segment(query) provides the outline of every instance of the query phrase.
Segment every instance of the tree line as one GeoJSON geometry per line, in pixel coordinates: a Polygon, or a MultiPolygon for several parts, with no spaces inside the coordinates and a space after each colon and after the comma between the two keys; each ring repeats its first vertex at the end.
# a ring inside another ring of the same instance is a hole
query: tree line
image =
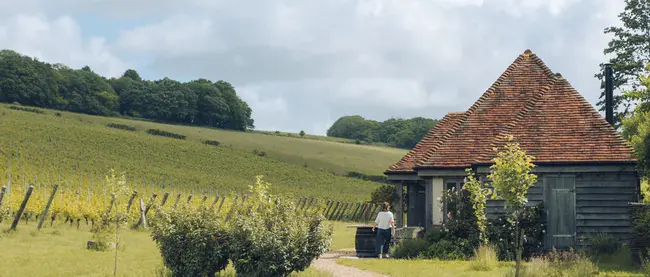
{"type": "Polygon", "coordinates": [[[381,143],[396,147],[408,149],[413,148],[437,122],[437,120],[420,117],[416,117],[408,119],[392,118],[382,122],[363,118],[360,114],[359,115],[344,116],[335,121],[331,127],[327,130],[327,136],[354,139],[360,144],[381,143]]]}
{"type": "Polygon", "coordinates": [[[120,78],[106,78],[94,72],[87,66],[80,69],[74,69],[62,64],[49,64],[11,50],[0,50],[0,102],[11,103],[103,116],[127,116],[168,123],[205,126],[226,129],[241,130],[254,129],[254,122],[251,116],[252,110],[237,94],[235,89],[229,82],[200,79],[185,82],[181,82],[167,78],[159,80],[143,80],[135,70],[128,68],[120,78]]]}

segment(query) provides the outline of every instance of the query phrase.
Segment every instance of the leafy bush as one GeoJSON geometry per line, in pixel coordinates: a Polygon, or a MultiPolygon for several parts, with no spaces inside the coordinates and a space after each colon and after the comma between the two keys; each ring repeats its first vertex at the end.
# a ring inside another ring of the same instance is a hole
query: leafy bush
{"type": "MultiPolygon", "coordinates": [[[[430,241],[432,245],[429,250],[430,253],[429,257],[436,258],[441,258],[446,255],[438,253],[446,248],[447,242],[451,242],[455,247],[448,250],[454,253],[447,253],[462,259],[466,259],[472,256],[475,250],[480,244],[479,232],[476,218],[469,194],[462,190],[451,189],[444,192],[440,203],[446,203],[448,212],[447,217],[437,237],[440,241],[446,241],[443,245],[434,247],[435,241],[430,241]],[[436,250],[431,249],[436,248],[436,250]]],[[[430,233],[429,238],[435,237],[430,233]]]]}
{"type": "Polygon", "coordinates": [[[105,126],[112,128],[125,130],[130,131],[136,131],[136,128],[128,125],[112,123],[110,123],[105,126]]]}
{"type": "MultiPolygon", "coordinates": [[[[641,260],[642,264],[641,265],[641,273],[642,273],[644,277],[650,277],[650,258],[646,258],[642,257],[641,260]]],[[[648,251],[647,256],[650,256],[650,251],[648,251]]]]}
{"type": "Polygon", "coordinates": [[[397,195],[396,190],[394,185],[390,185],[386,184],[387,185],[382,185],[378,187],[372,192],[371,197],[371,202],[377,204],[383,203],[386,202],[393,204],[397,198],[397,195]]]}
{"type": "Polygon", "coordinates": [[[186,136],[169,132],[156,129],[149,129],[148,128],[147,133],[152,135],[168,137],[182,140],[186,139],[186,136]]]}
{"type": "Polygon", "coordinates": [[[622,245],[620,241],[614,238],[611,234],[605,233],[598,233],[591,238],[590,249],[592,255],[596,256],[601,254],[605,254],[609,255],[613,254],[619,250],[622,245]]]}
{"type": "Polygon", "coordinates": [[[398,259],[408,259],[417,258],[420,254],[428,249],[431,244],[428,240],[420,238],[416,239],[406,239],[399,242],[396,246],[391,249],[391,257],[398,259]]]}
{"type": "MultiPolygon", "coordinates": [[[[529,259],[530,257],[543,251],[543,246],[545,230],[546,215],[543,204],[541,203],[535,206],[526,207],[520,218],[520,224],[525,235],[522,256],[523,259],[529,259]]],[[[490,243],[496,247],[497,253],[500,260],[511,260],[515,259],[516,248],[515,243],[515,229],[513,225],[508,219],[509,215],[503,215],[488,220],[488,236],[490,243]]]]}
{"type": "MultiPolygon", "coordinates": [[[[649,248],[650,248],[650,205],[635,207],[631,215],[632,224],[631,233],[633,239],[633,243],[632,247],[643,250],[649,248]]],[[[639,255],[643,258],[650,258],[650,253],[645,251],[640,251],[639,255]]]]}
{"type": "Polygon", "coordinates": [[[295,205],[291,201],[267,194],[269,184],[261,180],[259,175],[255,186],[250,187],[253,195],[247,203],[238,207],[233,222],[233,241],[231,259],[238,275],[262,277],[271,276],[286,276],[295,271],[303,271],[318,257],[329,249],[331,241],[332,226],[325,227],[325,218],[321,215],[313,212],[304,215],[294,209],[295,205]]]}
{"type": "Polygon", "coordinates": [[[8,108],[13,110],[24,111],[30,112],[38,114],[45,114],[45,112],[41,110],[34,108],[23,107],[15,106],[9,106],[8,108]]]}
{"type": "Polygon", "coordinates": [[[172,272],[172,276],[213,276],[218,272],[226,268],[230,252],[231,236],[221,219],[213,212],[202,206],[196,209],[183,205],[169,212],[162,211],[152,222],[151,234],[161,253],[165,266],[172,272]]]}
{"type": "Polygon", "coordinates": [[[471,263],[470,268],[477,271],[490,271],[495,269],[498,265],[498,258],[495,250],[492,246],[486,245],[481,245],[475,252],[474,256],[471,263]]]}
{"type": "Polygon", "coordinates": [[[467,252],[474,251],[475,247],[471,245],[467,239],[460,239],[453,241],[443,239],[435,243],[431,244],[427,250],[421,253],[421,257],[426,258],[432,259],[451,260],[465,260],[472,256],[467,254],[467,252]]]}
{"type": "Polygon", "coordinates": [[[209,140],[204,140],[201,142],[207,145],[218,146],[220,145],[220,142],[219,141],[209,140]]]}

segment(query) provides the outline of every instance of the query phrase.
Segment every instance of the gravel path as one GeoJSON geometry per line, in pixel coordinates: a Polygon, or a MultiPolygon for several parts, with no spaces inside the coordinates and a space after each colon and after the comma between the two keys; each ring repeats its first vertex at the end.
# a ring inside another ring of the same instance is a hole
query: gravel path
{"type": "Polygon", "coordinates": [[[335,277],[341,276],[346,277],[390,277],[390,276],[362,270],[352,267],[341,265],[336,263],[336,258],[341,255],[327,253],[323,255],[315,261],[314,261],[313,265],[317,270],[331,273],[335,277]]]}

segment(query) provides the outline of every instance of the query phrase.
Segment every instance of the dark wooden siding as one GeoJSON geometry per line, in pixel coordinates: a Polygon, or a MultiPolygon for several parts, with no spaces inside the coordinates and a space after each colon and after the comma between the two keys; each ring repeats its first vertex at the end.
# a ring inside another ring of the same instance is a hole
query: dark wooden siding
{"type": "Polygon", "coordinates": [[[621,173],[584,173],[576,175],[576,215],[577,239],[576,243],[578,248],[589,246],[591,236],[601,232],[610,234],[616,238],[626,242],[630,237],[630,228],[631,224],[630,220],[628,204],[637,201],[636,187],[637,179],[637,175],[633,172],[623,172],[621,173]]]}
{"type": "MultiPolygon", "coordinates": [[[[630,239],[630,229],[629,202],[637,202],[637,175],[633,172],[614,172],[610,173],[563,173],[575,176],[576,242],[577,249],[590,245],[590,237],[601,232],[608,233],[616,238],[626,242],[630,239]]],[[[557,175],[549,173],[540,173],[536,184],[530,188],[527,194],[529,205],[534,205],[545,200],[545,192],[544,175],[557,175]]],[[[486,212],[488,217],[492,217],[505,214],[504,201],[498,200],[489,200],[486,204],[486,212]]],[[[544,203],[547,207],[554,204],[550,203],[544,203]]]]}

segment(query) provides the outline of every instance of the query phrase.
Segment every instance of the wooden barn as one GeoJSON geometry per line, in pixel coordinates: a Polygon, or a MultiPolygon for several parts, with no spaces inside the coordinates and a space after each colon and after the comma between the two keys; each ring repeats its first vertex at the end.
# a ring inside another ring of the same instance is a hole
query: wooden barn
{"type": "MultiPolygon", "coordinates": [[[[639,201],[640,180],[635,169],[636,161],[631,146],[611,126],[612,110],[611,68],[607,66],[606,97],[606,120],[558,73],[553,73],[542,60],[530,51],[526,49],[467,111],[450,113],[437,123],[417,145],[385,172],[389,180],[396,185],[398,196],[407,191],[408,222],[403,222],[402,199],[395,203],[397,226],[420,226],[428,229],[440,224],[445,220],[446,211],[440,209],[437,201],[444,189],[461,188],[466,175],[465,168],[472,168],[484,181],[495,154],[493,147],[501,149],[505,143],[504,135],[512,135],[524,150],[534,157],[534,172],[538,177],[538,183],[528,191],[529,204],[533,205],[543,200],[547,214],[546,247],[583,247],[582,239],[600,232],[609,233],[620,239],[627,239],[630,228],[629,203],[639,201]]],[[[502,201],[488,200],[487,212],[490,217],[504,212],[502,201]]]]}

